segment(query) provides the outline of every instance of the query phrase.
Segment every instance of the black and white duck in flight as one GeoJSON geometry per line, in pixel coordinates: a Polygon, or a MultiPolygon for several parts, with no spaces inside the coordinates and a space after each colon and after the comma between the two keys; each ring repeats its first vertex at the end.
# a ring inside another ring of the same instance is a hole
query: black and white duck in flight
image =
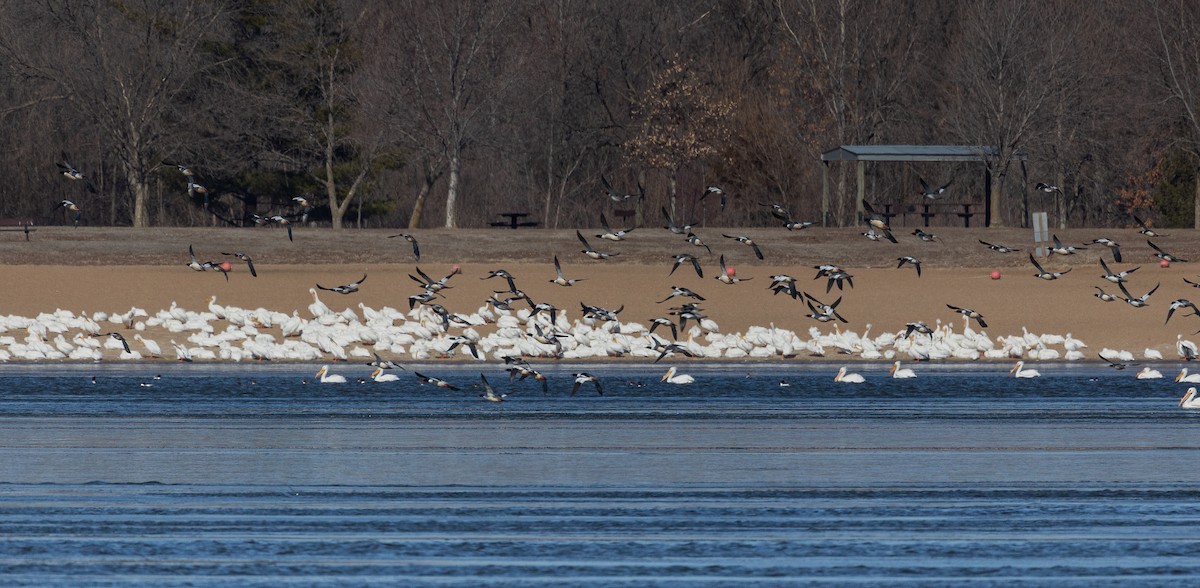
{"type": "Polygon", "coordinates": [[[1119,244],[1108,238],[1099,238],[1091,241],[1092,244],[1099,244],[1110,248],[1115,262],[1122,262],[1122,258],[1119,244]]]}
{"type": "Polygon", "coordinates": [[[413,372],[416,377],[420,380],[420,384],[431,384],[435,386],[448,389],[454,391],[458,391],[461,389],[452,385],[448,382],[439,378],[426,376],[417,372],[413,372]]]}
{"type": "Polygon", "coordinates": [[[691,298],[702,301],[706,300],[705,298],[693,291],[685,287],[676,286],[672,286],[672,293],[662,300],[658,301],[660,304],[677,296],[682,297],[691,298]]]}
{"type": "Polygon", "coordinates": [[[719,203],[719,208],[722,212],[726,208],[727,200],[727,195],[722,189],[716,186],[708,186],[698,199],[702,204],[706,197],[712,194],[716,194],[720,196],[719,203]]]}
{"type": "Polygon", "coordinates": [[[1156,257],[1169,262],[1181,262],[1179,263],[1187,262],[1188,260],[1179,258],[1165,251],[1147,239],[1148,245],[1156,251],[1156,257]]]}
{"type": "Polygon", "coordinates": [[[593,249],[582,234],[578,230],[576,231],[577,237],[584,247],[582,253],[593,259],[607,259],[620,254],[618,253],[604,253],[593,249]]]}
{"type": "Polygon", "coordinates": [[[870,226],[881,234],[889,241],[895,244],[897,241],[891,231],[890,227],[883,216],[875,211],[871,205],[865,199],[862,203],[866,216],[866,220],[870,226]]]}
{"type": "Polygon", "coordinates": [[[762,260],[764,259],[763,255],[758,245],[749,237],[741,235],[734,235],[722,234],[723,237],[735,240],[737,242],[751,247],[757,259],[762,260]]]}
{"type": "Polygon", "coordinates": [[[60,169],[63,176],[74,181],[83,181],[88,191],[92,193],[96,193],[96,189],[89,179],[80,172],[76,167],[72,165],[63,151],[62,156],[63,161],[55,163],[60,169]]]}
{"type": "Polygon", "coordinates": [[[408,233],[402,233],[400,234],[387,236],[390,238],[402,238],[412,244],[413,252],[416,261],[420,261],[420,251],[418,241],[414,236],[408,233]]]}
{"type": "Polygon", "coordinates": [[[653,335],[655,328],[660,326],[670,329],[673,340],[678,339],[678,334],[675,322],[664,317],[659,317],[651,320],[651,325],[647,333],[653,335]]]}
{"type": "Polygon", "coordinates": [[[638,194],[617,192],[603,174],[600,177],[602,184],[603,190],[610,200],[614,202],[622,202],[636,196],[641,200],[645,200],[645,190],[639,181],[638,185],[638,194]]]}
{"type": "Polygon", "coordinates": [[[732,285],[744,281],[748,281],[753,278],[739,278],[727,269],[723,254],[719,257],[720,272],[716,279],[723,283],[732,285]]]}
{"type": "Polygon", "coordinates": [[[898,258],[897,270],[901,268],[906,264],[911,264],[915,269],[919,278],[921,275],[921,262],[914,257],[910,256],[905,256],[898,258]]]}
{"type": "Polygon", "coordinates": [[[250,256],[244,253],[237,252],[231,253],[222,252],[222,255],[229,255],[247,263],[249,272],[254,277],[258,277],[252,260],[250,256]]]}
{"type": "Polygon", "coordinates": [[[921,185],[921,192],[922,196],[931,200],[943,194],[951,184],[953,180],[948,181],[943,185],[934,189],[922,178],[918,175],[918,179],[921,185]]]}
{"type": "Polygon", "coordinates": [[[947,307],[969,319],[975,319],[981,328],[987,328],[987,325],[982,314],[972,309],[966,308],[962,308],[947,304],[947,307]]]}
{"type": "Polygon", "coordinates": [[[595,236],[599,238],[614,241],[620,241],[625,240],[625,236],[634,230],[634,228],[625,229],[616,231],[612,230],[604,214],[601,212],[600,217],[601,225],[603,229],[602,233],[595,236]]]}
{"type": "Polygon", "coordinates": [[[1087,249],[1087,247],[1081,246],[1077,247],[1073,246],[1064,246],[1056,235],[1052,235],[1052,239],[1055,245],[1049,250],[1053,253],[1063,255],[1072,255],[1077,253],[1078,251],[1087,249]]]}
{"type": "Polygon", "coordinates": [[[77,228],[81,219],[81,210],[73,201],[63,199],[59,204],[52,208],[52,212],[60,209],[64,209],[73,214],[73,226],[77,228]]]}
{"type": "Polygon", "coordinates": [[[323,290],[330,291],[341,294],[348,294],[356,292],[359,290],[359,286],[367,279],[367,275],[365,273],[364,276],[358,281],[349,284],[332,287],[324,287],[319,284],[315,284],[317,288],[323,290]]]}
{"type": "Polygon", "coordinates": [[[484,374],[480,373],[481,385],[484,391],[480,396],[485,400],[491,402],[502,402],[507,395],[507,394],[497,394],[486,378],[484,374]]]}
{"type": "Polygon", "coordinates": [[[708,252],[711,255],[712,252],[710,247],[700,239],[700,237],[690,231],[686,236],[687,242],[695,246],[700,247],[704,247],[708,252]]]}
{"type": "Polygon", "coordinates": [[[189,253],[191,260],[186,266],[195,271],[207,271],[208,267],[204,264],[200,262],[196,256],[195,257],[193,246],[189,244],[189,253]]]}
{"type": "Polygon", "coordinates": [[[452,342],[445,351],[448,355],[457,348],[462,345],[465,345],[472,356],[476,359],[480,359],[477,345],[475,341],[465,336],[452,336],[447,338],[447,341],[452,342]]]}
{"type": "Polygon", "coordinates": [[[1133,215],[1134,220],[1140,226],[1139,233],[1148,237],[1166,237],[1167,235],[1156,232],[1151,228],[1141,219],[1137,216],[1133,215]]]}
{"type": "Polygon", "coordinates": [[[927,242],[941,242],[941,240],[934,234],[926,232],[920,229],[914,229],[912,234],[922,241],[927,242]]]}
{"type": "Polygon", "coordinates": [[[1029,259],[1036,269],[1037,269],[1038,273],[1034,274],[1034,277],[1048,281],[1055,280],[1072,270],[1068,269],[1062,272],[1047,272],[1037,261],[1032,254],[1029,254],[1029,259]]]}
{"type": "Polygon", "coordinates": [[[1061,194],[1061,189],[1057,186],[1049,184],[1043,182],[1039,182],[1035,185],[1035,189],[1047,193],[1052,193],[1057,192],[1061,194]]]}
{"type": "Polygon", "coordinates": [[[669,275],[672,275],[677,268],[684,262],[690,262],[695,270],[698,276],[702,278],[703,276],[699,261],[696,257],[686,253],[675,255],[675,261],[669,275]]]}
{"type": "Polygon", "coordinates": [[[583,281],[585,279],[565,279],[559,260],[555,254],[553,261],[556,274],[556,278],[549,281],[551,283],[566,287],[572,286],[579,281],[583,281]]]}
{"type": "Polygon", "coordinates": [[[1093,287],[1099,291],[1092,295],[1105,302],[1110,302],[1120,300],[1120,297],[1106,292],[1101,288],[1097,286],[1093,287]]]}
{"type": "Polygon", "coordinates": [[[106,333],[102,336],[107,336],[112,338],[120,342],[123,346],[125,353],[131,353],[131,349],[126,339],[122,334],[115,332],[109,332],[111,333],[106,333]]]}
{"type": "Polygon", "coordinates": [[[1190,308],[1194,314],[1187,316],[1192,316],[1196,314],[1200,314],[1200,309],[1197,309],[1196,305],[1189,300],[1185,299],[1177,299],[1172,302],[1168,310],[1167,317],[1163,324],[1167,324],[1175,311],[1182,308],[1190,308]]]}
{"type": "Polygon", "coordinates": [[[903,338],[909,338],[914,333],[918,333],[928,335],[932,338],[933,330],[928,325],[921,321],[912,322],[906,323],[906,330],[903,338]]]}
{"type": "Polygon", "coordinates": [[[268,218],[267,221],[287,227],[289,242],[293,241],[292,223],[286,218],[280,215],[275,215],[268,218]]]}
{"type": "Polygon", "coordinates": [[[775,203],[760,203],[758,204],[761,206],[770,208],[769,213],[775,218],[786,222],[790,222],[791,218],[788,210],[782,205],[775,203]]]}
{"type": "Polygon", "coordinates": [[[847,319],[838,313],[837,308],[842,300],[841,296],[831,304],[826,304],[817,299],[810,294],[804,293],[807,302],[811,310],[815,313],[828,316],[844,323],[848,323],[847,319]]]}
{"type": "Polygon", "coordinates": [[[589,373],[583,372],[579,373],[573,374],[575,378],[571,393],[572,397],[576,394],[581,386],[586,383],[592,383],[595,387],[598,394],[603,396],[603,389],[600,380],[595,376],[589,373]]]}
{"type": "Polygon", "coordinates": [[[979,243],[980,243],[986,246],[990,249],[997,252],[1002,253],[1008,253],[1020,251],[1020,249],[1009,247],[1005,245],[999,244],[993,244],[979,239],[979,243]]]}
{"type": "Polygon", "coordinates": [[[1128,276],[1140,268],[1140,266],[1114,274],[1108,267],[1103,259],[1100,259],[1100,263],[1106,275],[1100,276],[1106,280],[1118,284],[1127,281],[1128,276]]]}
{"type": "Polygon", "coordinates": [[[501,277],[505,279],[509,287],[509,291],[516,292],[515,279],[510,273],[503,269],[499,269],[495,270],[491,270],[488,275],[479,279],[485,280],[497,277],[501,277]]]}
{"type": "Polygon", "coordinates": [[[1128,291],[1123,283],[1118,283],[1118,286],[1125,295],[1123,299],[1132,306],[1136,308],[1140,308],[1148,306],[1148,298],[1158,289],[1161,284],[1158,284],[1152,289],[1140,297],[1134,298],[1128,291]]]}
{"type": "Polygon", "coordinates": [[[692,228],[692,224],[678,225],[673,219],[665,207],[661,207],[661,211],[666,221],[666,225],[664,228],[675,234],[686,235],[692,228]]]}

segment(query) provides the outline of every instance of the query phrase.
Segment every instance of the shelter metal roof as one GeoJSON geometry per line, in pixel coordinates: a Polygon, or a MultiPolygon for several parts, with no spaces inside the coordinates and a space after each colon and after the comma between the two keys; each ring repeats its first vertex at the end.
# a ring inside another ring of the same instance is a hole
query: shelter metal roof
{"type": "MultiPolygon", "coordinates": [[[[999,156],[999,149],[994,146],[923,145],[845,145],[824,152],[820,158],[824,161],[981,161],[999,156]]],[[[1024,159],[1024,154],[1017,153],[1014,159],[1024,159]]]]}

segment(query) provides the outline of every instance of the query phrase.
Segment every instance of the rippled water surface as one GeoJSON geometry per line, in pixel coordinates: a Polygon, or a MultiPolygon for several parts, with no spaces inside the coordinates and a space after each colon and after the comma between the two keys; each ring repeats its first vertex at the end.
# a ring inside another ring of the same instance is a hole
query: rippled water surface
{"type": "Polygon", "coordinates": [[[312,366],[0,366],[0,585],[244,585],[678,586],[813,585],[1075,586],[1184,585],[1200,577],[1200,470],[1196,445],[1200,414],[1176,406],[1185,388],[1168,380],[1144,381],[1097,366],[1043,366],[1039,381],[1004,378],[1008,366],[918,366],[918,380],[887,381],[884,366],[861,366],[866,385],[835,385],[829,365],[679,366],[698,379],[689,387],[659,383],[660,367],[584,366],[604,382],[603,397],[588,385],[571,397],[571,366],[552,366],[548,394],[535,382],[510,383],[499,366],[422,366],[417,370],[464,387],[458,392],[419,385],[411,373],[392,383],[353,384],[369,367],[334,365],[352,384],[311,384],[312,366]],[[506,402],[484,403],[475,388],[481,368],[506,402]]]}

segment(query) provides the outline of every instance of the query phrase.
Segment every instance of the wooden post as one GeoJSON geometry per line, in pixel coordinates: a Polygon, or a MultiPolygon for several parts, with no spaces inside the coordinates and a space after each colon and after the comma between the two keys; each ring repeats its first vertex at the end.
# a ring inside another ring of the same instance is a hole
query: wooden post
{"type": "Polygon", "coordinates": [[[985,196],[984,211],[984,227],[987,228],[991,226],[992,208],[991,204],[992,200],[992,179],[990,171],[985,162],[984,167],[985,196]]]}
{"type": "Polygon", "coordinates": [[[822,227],[828,227],[830,219],[829,216],[830,198],[829,185],[829,162],[822,161],[822,187],[821,210],[821,223],[822,227]]]}
{"type": "Polygon", "coordinates": [[[861,223],[865,217],[865,213],[863,202],[865,198],[865,162],[861,160],[857,162],[856,178],[857,188],[857,198],[855,206],[856,214],[856,224],[861,223]]]}

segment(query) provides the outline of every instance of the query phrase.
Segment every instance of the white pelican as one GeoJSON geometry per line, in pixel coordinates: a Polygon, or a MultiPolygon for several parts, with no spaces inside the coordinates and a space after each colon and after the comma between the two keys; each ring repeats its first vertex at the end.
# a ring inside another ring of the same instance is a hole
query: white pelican
{"type": "Polygon", "coordinates": [[[1200,408],[1200,399],[1196,398],[1197,392],[1196,387],[1190,387],[1179,401],[1179,407],[1187,409],[1193,409],[1200,408]]]}
{"type": "Polygon", "coordinates": [[[383,368],[377,368],[369,377],[376,382],[386,382],[397,381],[401,378],[393,374],[385,374],[383,368]]]}
{"type": "Polygon", "coordinates": [[[866,381],[862,375],[854,373],[847,373],[847,367],[841,367],[834,379],[835,382],[848,383],[862,383],[866,381]]]}
{"type": "Polygon", "coordinates": [[[1176,382],[1189,383],[1200,383],[1200,374],[1188,374],[1187,368],[1183,368],[1180,373],[1175,380],[1176,382]]]}
{"type": "Polygon", "coordinates": [[[1152,369],[1148,367],[1144,367],[1143,369],[1136,374],[1136,379],[1142,380],[1145,379],[1159,379],[1163,377],[1160,371],[1152,369]]]}
{"type": "Polygon", "coordinates": [[[684,374],[676,374],[676,367],[670,367],[666,373],[662,377],[660,381],[664,381],[673,384],[689,384],[694,383],[695,380],[692,376],[684,374]]]}
{"type": "Polygon", "coordinates": [[[1032,369],[1024,369],[1024,361],[1018,361],[1016,365],[1011,369],[1009,373],[1014,375],[1017,378],[1035,378],[1040,377],[1040,373],[1036,370],[1032,369]]]}
{"type": "Polygon", "coordinates": [[[330,374],[328,370],[328,365],[326,365],[321,367],[314,377],[319,379],[320,383],[346,383],[347,381],[345,377],[340,375],[330,374]]]}
{"type": "Polygon", "coordinates": [[[888,372],[892,374],[892,378],[896,379],[915,378],[916,374],[912,369],[900,367],[900,362],[896,361],[888,372]]]}

